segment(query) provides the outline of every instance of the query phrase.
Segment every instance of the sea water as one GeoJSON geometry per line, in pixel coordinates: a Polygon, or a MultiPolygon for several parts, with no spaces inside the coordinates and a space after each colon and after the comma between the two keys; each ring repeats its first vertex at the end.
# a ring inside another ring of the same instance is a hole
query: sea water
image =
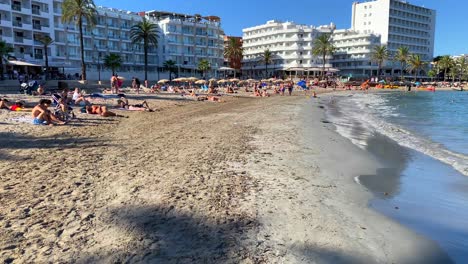
{"type": "Polygon", "coordinates": [[[338,133],[350,139],[353,143],[375,155],[381,162],[381,168],[373,175],[357,175],[356,180],[374,193],[376,198],[370,202],[371,207],[395,219],[419,233],[437,242],[450,256],[456,263],[468,263],[468,92],[442,91],[438,92],[416,92],[410,93],[402,92],[349,94],[345,96],[333,96],[328,99],[327,119],[334,124],[338,133]]]}

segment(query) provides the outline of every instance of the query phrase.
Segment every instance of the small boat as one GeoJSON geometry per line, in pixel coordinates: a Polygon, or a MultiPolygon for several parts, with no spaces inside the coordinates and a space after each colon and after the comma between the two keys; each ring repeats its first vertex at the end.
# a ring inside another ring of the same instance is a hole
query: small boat
{"type": "Polygon", "coordinates": [[[452,90],[457,91],[464,91],[464,88],[462,87],[453,87],[452,90]]]}

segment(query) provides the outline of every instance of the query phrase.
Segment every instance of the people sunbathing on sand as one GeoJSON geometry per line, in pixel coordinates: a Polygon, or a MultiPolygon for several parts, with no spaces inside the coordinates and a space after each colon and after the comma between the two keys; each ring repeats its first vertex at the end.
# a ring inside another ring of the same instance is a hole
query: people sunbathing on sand
{"type": "Polygon", "coordinates": [[[0,109],[7,109],[13,111],[26,111],[30,110],[25,107],[25,103],[22,101],[17,101],[11,105],[8,99],[4,98],[0,98],[0,109]]]}
{"type": "Polygon", "coordinates": [[[40,99],[39,104],[35,106],[32,110],[33,124],[36,125],[48,125],[53,126],[54,124],[58,124],[62,125],[66,123],[60,120],[53,114],[48,109],[48,107],[52,104],[51,100],[45,99],[40,99]]]}
{"type": "Polygon", "coordinates": [[[100,115],[104,117],[109,117],[113,116],[120,117],[124,117],[124,116],[116,114],[116,113],[109,111],[108,112],[107,106],[99,105],[87,105],[89,106],[85,106],[85,109],[86,113],[91,114],[95,114],[100,115]]]}
{"type": "Polygon", "coordinates": [[[140,104],[135,104],[131,105],[128,103],[128,99],[124,97],[120,97],[122,98],[117,101],[117,106],[131,111],[147,111],[151,112],[155,111],[151,109],[146,101],[144,101],[140,104]]]}
{"type": "Polygon", "coordinates": [[[225,101],[220,98],[222,97],[216,96],[199,96],[198,98],[197,96],[197,101],[208,101],[219,102],[223,102],[225,101]]]}

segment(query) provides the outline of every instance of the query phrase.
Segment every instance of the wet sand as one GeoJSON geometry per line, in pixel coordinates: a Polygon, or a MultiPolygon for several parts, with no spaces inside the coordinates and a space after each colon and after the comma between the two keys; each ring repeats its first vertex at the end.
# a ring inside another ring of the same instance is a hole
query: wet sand
{"type": "Polygon", "coordinates": [[[144,98],[159,111],[153,113],[121,111],[130,118],[105,118],[79,114],[79,120],[66,126],[46,127],[11,121],[18,114],[1,110],[0,119],[0,227],[0,260],[7,263],[40,262],[68,263],[111,262],[150,263],[316,263],[406,263],[447,261],[446,257],[436,245],[367,208],[370,194],[352,180],[354,173],[374,169],[372,161],[349,142],[334,133],[329,125],[321,122],[323,111],[314,100],[303,96],[262,98],[227,97],[226,103],[196,102],[175,97],[152,96],[144,98]]]}

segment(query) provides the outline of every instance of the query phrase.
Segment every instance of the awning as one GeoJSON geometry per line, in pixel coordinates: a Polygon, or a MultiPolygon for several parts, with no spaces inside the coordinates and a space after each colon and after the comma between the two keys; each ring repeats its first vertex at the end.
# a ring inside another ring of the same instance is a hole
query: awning
{"type": "Polygon", "coordinates": [[[226,67],[222,67],[217,70],[222,71],[231,71],[236,70],[234,68],[226,67]]]}
{"type": "Polygon", "coordinates": [[[40,65],[34,64],[23,61],[15,60],[10,60],[6,63],[10,65],[20,66],[24,66],[39,67],[43,67],[40,65]]]}

